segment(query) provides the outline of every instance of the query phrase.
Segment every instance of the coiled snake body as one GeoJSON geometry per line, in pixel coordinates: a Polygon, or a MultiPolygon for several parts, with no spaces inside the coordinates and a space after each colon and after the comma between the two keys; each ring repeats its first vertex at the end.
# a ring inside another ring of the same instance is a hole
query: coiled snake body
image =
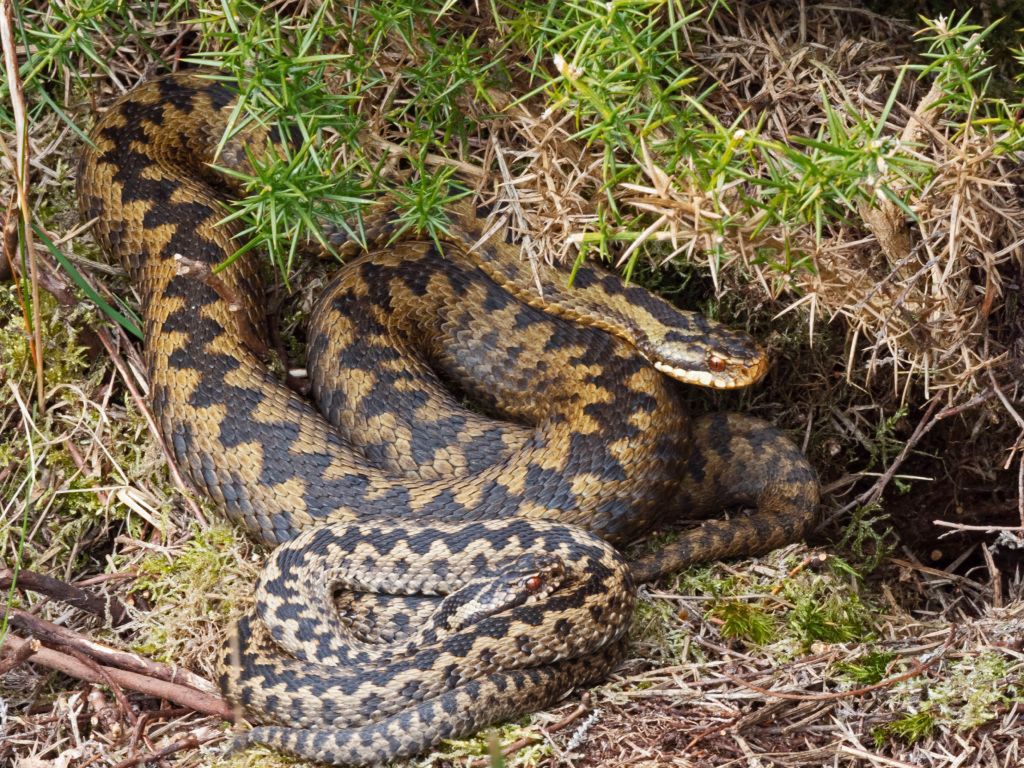
{"type": "MultiPolygon", "coordinates": [[[[764,372],[764,354],[746,336],[684,311],[591,266],[578,269],[571,287],[558,269],[534,276],[510,246],[484,237],[484,224],[465,204],[454,208],[453,239],[442,255],[431,243],[403,242],[348,263],[320,300],[309,329],[309,364],[318,410],[275,378],[262,358],[262,294],[256,261],[243,257],[213,277],[193,267],[218,265],[238,247],[218,201],[231,191],[209,165],[236,100],[231,87],[189,73],[148,81],[119,101],[99,120],[78,174],[80,205],[104,249],[125,262],[142,299],[152,407],[176,462],[229,516],[266,544],[282,544],[262,575],[255,615],[242,621],[225,657],[222,685],[227,695],[268,725],[238,737],[331,763],[372,763],[417,753],[439,740],[551,703],[572,686],[599,680],[619,661],[633,600],[632,578],[645,579],[699,560],[760,552],[797,539],[813,518],[819,492],[814,473],[797,449],[770,425],[733,413],[689,419],[667,374],[692,384],[721,388],[750,384],[764,372]],[[697,515],[739,504],[757,506],[751,516],[709,521],[628,568],[613,547],[640,535],[678,508],[697,515]],[[392,604],[355,601],[347,624],[328,609],[333,592],[338,588],[397,596],[392,604]],[[466,394],[481,407],[469,412],[460,403],[466,394]]],[[[247,148],[260,153],[275,137],[253,132],[226,144],[216,163],[244,168],[247,148]]],[[[367,218],[367,240],[384,243],[396,227],[383,209],[367,218]]]]}

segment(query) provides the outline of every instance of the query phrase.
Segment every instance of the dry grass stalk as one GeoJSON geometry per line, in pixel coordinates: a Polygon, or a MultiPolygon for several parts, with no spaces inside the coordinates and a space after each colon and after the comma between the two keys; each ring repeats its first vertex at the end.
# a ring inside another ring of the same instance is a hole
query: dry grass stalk
{"type": "MultiPolygon", "coordinates": [[[[28,125],[24,95],[21,84],[15,39],[14,11],[11,0],[0,0],[0,48],[2,48],[6,78],[9,88],[15,127],[15,150],[12,162],[5,141],[0,143],[4,156],[12,166],[14,173],[16,196],[15,202],[8,206],[9,211],[16,207],[21,217],[22,252],[26,253],[29,271],[31,306],[26,306],[23,297],[22,306],[27,331],[32,335],[36,378],[36,395],[39,408],[45,409],[43,365],[43,344],[38,275],[32,227],[29,190],[29,167],[30,157],[28,125]]],[[[14,273],[19,271],[16,267],[20,262],[13,248],[7,254],[8,265],[14,273]]]]}

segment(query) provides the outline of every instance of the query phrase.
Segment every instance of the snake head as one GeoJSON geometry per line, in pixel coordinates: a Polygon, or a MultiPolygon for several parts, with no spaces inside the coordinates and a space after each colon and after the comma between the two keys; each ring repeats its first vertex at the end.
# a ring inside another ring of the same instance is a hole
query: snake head
{"type": "Polygon", "coordinates": [[[645,329],[643,337],[638,339],[637,348],[659,371],[684,383],[716,389],[731,389],[745,387],[758,381],[767,372],[767,356],[763,348],[746,333],[734,330],[696,313],[678,312],[672,324],[660,323],[657,327],[645,329]]]}
{"type": "Polygon", "coordinates": [[[488,573],[482,574],[444,599],[439,611],[447,631],[460,631],[490,616],[524,605],[542,600],[560,587],[566,576],[566,568],[561,557],[549,554],[525,553],[488,573]]]}

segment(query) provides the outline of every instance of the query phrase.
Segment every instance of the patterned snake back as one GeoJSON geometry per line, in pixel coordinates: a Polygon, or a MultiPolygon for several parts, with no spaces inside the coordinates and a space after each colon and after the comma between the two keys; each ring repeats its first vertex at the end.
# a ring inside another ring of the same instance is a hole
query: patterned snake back
{"type": "MultiPolygon", "coordinates": [[[[284,543],[262,578],[258,615],[242,621],[225,660],[224,691],[258,719],[277,723],[241,737],[333,763],[371,763],[418,752],[441,739],[553,702],[571,686],[598,680],[617,663],[632,603],[632,583],[700,560],[759,552],[797,539],[813,519],[819,493],[814,473],[796,447],[771,426],[734,413],[689,419],[668,376],[701,386],[725,388],[750,384],[765,372],[764,353],[749,338],[693,313],[686,313],[594,266],[579,268],[570,289],[560,269],[533,275],[512,247],[484,236],[484,223],[467,204],[454,207],[453,238],[442,253],[431,243],[402,242],[348,263],[320,300],[309,329],[309,359],[317,409],[278,380],[265,363],[263,304],[257,262],[244,256],[214,276],[208,272],[238,247],[219,201],[233,190],[208,164],[245,168],[246,151],[263,152],[277,137],[252,131],[214,153],[236,100],[230,86],[181,73],[146,83],[113,105],[96,126],[79,171],[79,202],[103,248],[126,264],[141,296],[153,411],[177,463],[228,515],[266,544],[284,543]],[[335,589],[429,597],[472,621],[465,627],[442,612],[414,643],[389,608],[379,622],[406,652],[367,649],[365,637],[334,625],[326,600],[335,589]],[[679,509],[699,516],[743,503],[758,508],[751,516],[708,521],[630,568],[611,547],[636,538],[679,509]]],[[[382,244],[395,231],[395,217],[384,208],[368,218],[367,239],[382,244]]]]}

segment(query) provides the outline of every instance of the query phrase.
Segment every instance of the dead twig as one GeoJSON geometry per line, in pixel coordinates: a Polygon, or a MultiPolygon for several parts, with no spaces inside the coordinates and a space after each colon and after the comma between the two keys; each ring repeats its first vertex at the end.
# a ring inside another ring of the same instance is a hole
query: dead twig
{"type": "Polygon", "coordinates": [[[990,533],[1010,532],[1011,533],[1024,533],[1024,524],[1018,526],[972,525],[955,523],[950,521],[936,519],[932,521],[934,525],[953,529],[959,531],[968,531],[990,533]]]}
{"type": "Polygon", "coordinates": [[[39,639],[49,647],[72,648],[101,664],[126,670],[151,678],[189,687],[202,692],[215,695],[218,691],[215,685],[194,673],[176,666],[164,664],[104,645],[69,629],[51,623],[19,609],[10,608],[10,619],[12,626],[39,639]]]}
{"type": "Polygon", "coordinates": [[[110,675],[108,669],[101,666],[93,659],[73,646],[61,645],[58,650],[65,653],[84,665],[94,674],[98,676],[101,680],[113,693],[122,716],[129,724],[134,725],[138,718],[131,708],[120,685],[110,675]]]}
{"type": "Polygon", "coordinates": [[[957,629],[953,626],[943,645],[933,653],[924,662],[915,659],[910,669],[905,672],[868,686],[848,691],[818,694],[798,694],[770,690],[744,680],[725,671],[719,672],[725,677],[737,684],[761,694],[790,701],[817,702],[829,701],[859,697],[876,690],[886,688],[914,677],[927,670],[944,657],[945,653],[952,644],[957,629]]]}
{"type": "Polygon", "coordinates": [[[209,265],[181,254],[175,254],[174,259],[177,264],[178,275],[189,275],[210,287],[225,303],[236,319],[236,329],[243,342],[257,357],[264,358],[269,355],[269,350],[265,342],[248,321],[241,311],[245,303],[232,286],[228,283],[209,265]]]}
{"type": "Polygon", "coordinates": [[[934,397],[929,403],[928,407],[911,435],[907,440],[900,452],[870,488],[834,512],[824,521],[819,525],[818,530],[822,530],[836,519],[850,510],[878,500],[890,482],[911,452],[925,435],[930,431],[941,418],[941,414],[936,414],[940,401],[939,397],[934,397]]]}
{"type": "Polygon", "coordinates": [[[37,638],[30,637],[21,647],[4,657],[0,658],[0,677],[6,674],[29,659],[35,653],[40,649],[41,644],[37,638]]]}
{"type": "Polygon", "coordinates": [[[158,761],[178,752],[189,749],[195,749],[202,745],[227,738],[227,734],[216,734],[202,738],[192,734],[185,738],[167,745],[161,749],[132,756],[116,764],[115,768],[131,768],[136,765],[158,761]]]}
{"type": "Polygon", "coordinates": [[[127,607],[113,595],[99,596],[75,586],[46,575],[32,571],[22,570],[15,574],[11,569],[0,569],[0,589],[7,589],[14,584],[17,588],[38,592],[104,619],[108,617],[115,628],[126,623],[130,620],[127,607]]]}
{"type": "MultiPolygon", "coordinates": [[[[103,667],[104,676],[96,673],[91,667],[68,654],[48,648],[41,648],[29,658],[30,662],[55,670],[90,683],[106,684],[108,678],[124,688],[146,695],[170,701],[198,712],[233,722],[235,718],[234,708],[223,698],[207,694],[189,687],[168,682],[125,670],[108,667],[103,667]]],[[[9,633],[5,643],[16,654],[28,641],[9,633]]]]}

